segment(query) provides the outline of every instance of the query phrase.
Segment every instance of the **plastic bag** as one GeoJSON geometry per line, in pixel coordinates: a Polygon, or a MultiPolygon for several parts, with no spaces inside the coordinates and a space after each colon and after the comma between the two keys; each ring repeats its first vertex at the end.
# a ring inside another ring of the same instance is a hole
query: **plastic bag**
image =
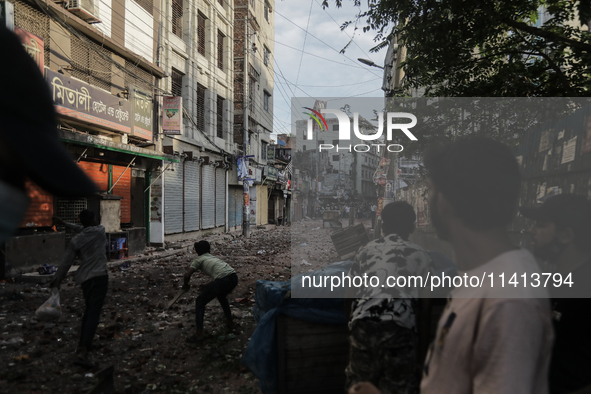
{"type": "Polygon", "coordinates": [[[55,320],[60,318],[62,314],[62,310],[60,304],[59,290],[53,287],[51,296],[37,309],[35,313],[37,318],[40,320],[55,320]]]}

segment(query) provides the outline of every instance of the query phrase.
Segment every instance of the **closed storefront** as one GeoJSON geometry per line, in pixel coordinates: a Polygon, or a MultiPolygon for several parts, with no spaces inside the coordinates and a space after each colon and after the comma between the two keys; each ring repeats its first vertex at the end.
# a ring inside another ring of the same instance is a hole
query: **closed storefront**
{"type": "Polygon", "coordinates": [[[216,206],[215,195],[215,167],[210,165],[202,166],[202,178],[203,176],[202,185],[202,228],[207,229],[215,227],[216,206]]]}
{"type": "Polygon", "coordinates": [[[165,187],[164,206],[164,228],[165,234],[171,234],[183,232],[182,214],[183,210],[183,167],[182,163],[174,163],[165,171],[164,178],[165,187]]]}
{"type": "Polygon", "coordinates": [[[242,186],[238,187],[229,187],[228,212],[228,224],[230,228],[240,226],[242,226],[243,200],[243,190],[242,186]]]}
{"type": "Polygon", "coordinates": [[[216,213],[215,222],[216,227],[223,226],[225,225],[226,217],[226,173],[225,169],[219,169],[219,168],[215,170],[216,193],[215,198],[215,209],[216,213]]]}
{"type": "Polygon", "coordinates": [[[81,161],[78,164],[83,170],[95,183],[101,192],[109,192],[112,186],[111,194],[121,196],[121,223],[131,223],[131,169],[124,166],[113,165],[105,163],[87,162],[81,161]]]}
{"type": "Polygon", "coordinates": [[[200,224],[200,168],[199,163],[192,161],[185,161],[184,164],[185,168],[184,177],[184,231],[195,231],[199,230],[200,224]]]}

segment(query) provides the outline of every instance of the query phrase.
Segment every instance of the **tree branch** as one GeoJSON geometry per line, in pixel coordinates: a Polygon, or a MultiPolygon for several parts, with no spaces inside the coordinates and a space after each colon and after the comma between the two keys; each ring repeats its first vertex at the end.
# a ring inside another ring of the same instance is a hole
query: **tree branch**
{"type": "Polygon", "coordinates": [[[569,38],[553,32],[529,25],[523,22],[516,21],[508,17],[500,15],[492,9],[481,2],[480,1],[481,8],[488,13],[495,19],[511,27],[539,37],[545,38],[551,41],[564,43],[569,45],[570,47],[584,51],[591,52],[591,44],[586,43],[569,38]]]}

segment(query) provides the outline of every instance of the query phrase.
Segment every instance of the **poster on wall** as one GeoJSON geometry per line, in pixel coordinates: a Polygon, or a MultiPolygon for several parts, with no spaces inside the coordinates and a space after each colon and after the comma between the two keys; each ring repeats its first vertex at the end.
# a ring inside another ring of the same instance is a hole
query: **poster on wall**
{"type": "Polygon", "coordinates": [[[183,124],[182,109],[182,97],[175,97],[163,96],[163,133],[167,135],[180,135],[182,131],[183,124]]]}

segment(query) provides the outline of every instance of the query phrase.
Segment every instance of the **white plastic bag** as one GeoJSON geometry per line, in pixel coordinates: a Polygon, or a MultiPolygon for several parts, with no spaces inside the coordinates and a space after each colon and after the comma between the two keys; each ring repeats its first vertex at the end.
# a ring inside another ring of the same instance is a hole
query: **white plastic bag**
{"type": "Polygon", "coordinates": [[[37,318],[40,320],[55,320],[60,318],[62,314],[60,303],[59,290],[53,287],[51,296],[37,309],[35,313],[37,318]]]}

